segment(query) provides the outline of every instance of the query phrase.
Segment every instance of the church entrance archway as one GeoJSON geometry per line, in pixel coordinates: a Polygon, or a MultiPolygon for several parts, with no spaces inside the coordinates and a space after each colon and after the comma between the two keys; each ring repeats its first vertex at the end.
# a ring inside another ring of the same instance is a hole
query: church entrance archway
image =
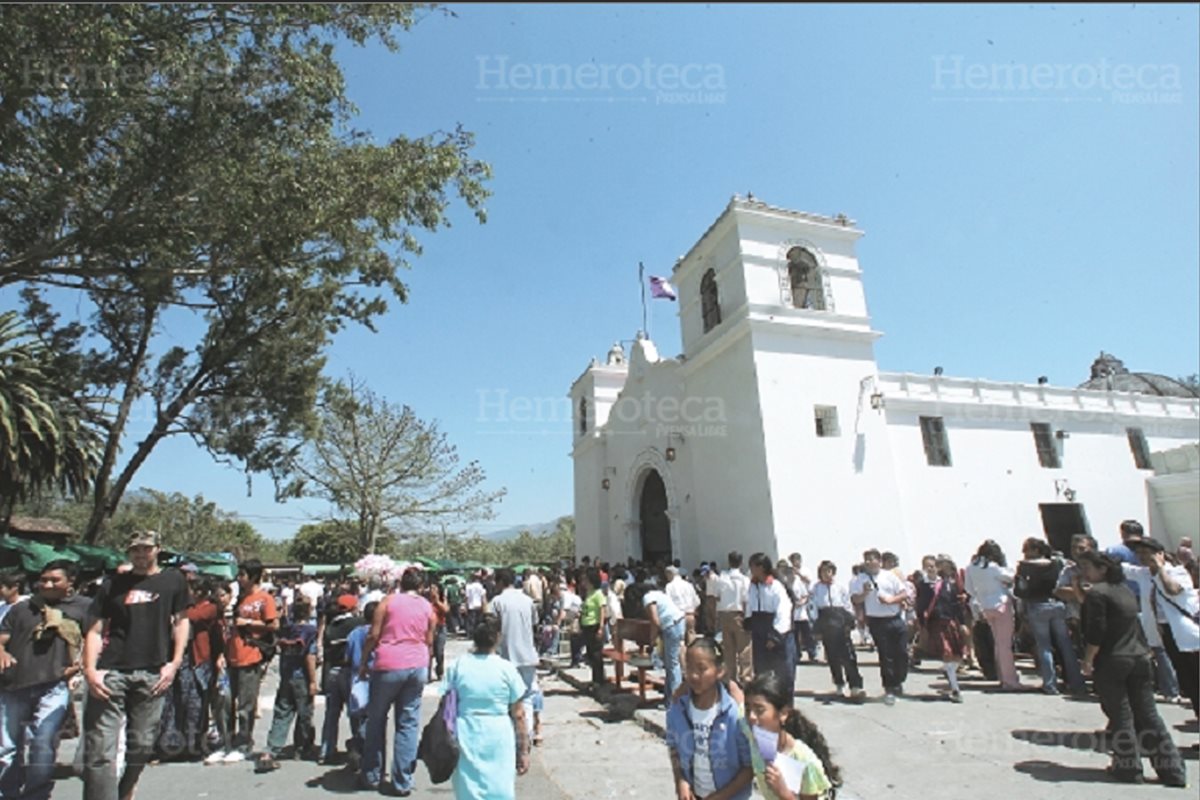
{"type": "Polygon", "coordinates": [[[670,563],[672,559],[671,532],[670,520],[667,513],[668,503],[666,488],[659,471],[651,469],[646,474],[642,482],[639,504],[640,529],[642,548],[642,560],[649,564],[661,561],[670,563]]]}

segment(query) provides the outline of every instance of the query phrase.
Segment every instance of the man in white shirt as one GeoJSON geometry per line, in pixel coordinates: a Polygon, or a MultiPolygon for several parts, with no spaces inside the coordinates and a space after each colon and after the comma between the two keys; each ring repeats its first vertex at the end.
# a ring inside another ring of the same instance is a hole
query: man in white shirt
{"type": "Polygon", "coordinates": [[[1151,577],[1151,603],[1157,620],[1162,643],[1177,675],[1181,694],[1189,700],[1194,713],[1200,713],[1200,627],[1195,618],[1200,608],[1200,597],[1185,567],[1168,564],[1165,559],[1165,548],[1161,543],[1149,537],[1126,540],[1144,566],[1148,567],[1151,577]]]}
{"type": "Polygon", "coordinates": [[[873,549],[864,552],[864,569],[852,582],[850,589],[853,601],[863,603],[871,635],[878,649],[885,704],[894,706],[895,696],[903,693],[903,684],[907,676],[908,660],[907,626],[903,614],[905,604],[912,601],[906,586],[894,573],[882,569],[882,560],[879,550],[873,549]]]}
{"type": "Polygon", "coordinates": [[[721,634],[723,655],[726,676],[739,682],[743,686],[754,677],[751,653],[751,639],[743,624],[750,580],[741,570],[743,558],[740,552],[734,551],[728,554],[728,568],[720,573],[717,583],[718,589],[716,611],[718,628],[721,634]]]}
{"type": "Polygon", "coordinates": [[[526,691],[522,699],[525,709],[525,720],[528,736],[532,739],[534,718],[533,709],[533,698],[536,691],[536,670],[539,660],[533,634],[533,628],[537,615],[532,599],[521,590],[514,587],[515,576],[510,569],[498,569],[495,577],[497,588],[501,591],[491,602],[491,613],[497,617],[500,623],[500,638],[497,653],[514,665],[524,682],[526,691]]]}
{"type": "Polygon", "coordinates": [[[583,640],[579,623],[579,619],[582,608],[582,598],[568,586],[563,588],[561,593],[562,613],[562,624],[567,628],[570,646],[570,668],[579,667],[582,661],[583,647],[583,640]]]}
{"type": "Polygon", "coordinates": [[[665,571],[667,581],[664,591],[676,606],[685,613],[686,623],[686,634],[685,643],[690,645],[696,636],[695,612],[700,605],[700,599],[692,584],[681,575],[678,567],[668,566],[665,571]]]}
{"type": "Polygon", "coordinates": [[[486,592],[479,575],[474,574],[467,586],[465,591],[467,610],[467,631],[468,637],[472,636],[481,619],[482,612],[486,596],[486,592]]]}
{"type": "MultiPolygon", "coordinates": [[[[318,604],[324,594],[324,585],[313,576],[310,576],[305,582],[301,583],[297,589],[300,595],[308,600],[310,611],[310,622],[315,622],[317,618],[317,614],[318,604]]],[[[298,620],[295,622],[302,622],[298,620]]]]}
{"type": "Polygon", "coordinates": [[[809,609],[812,579],[802,568],[802,556],[798,553],[792,553],[789,557],[793,578],[791,586],[792,594],[795,600],[793,615],[794,630],[798,659],[801,651],[807,654],[811,662],[816,662],[818,655],[818,642],[813,634],[809,609]]]}
{"type": "Polygon", "coordinates": [[[836,565],[828,560],[822,562],[817,570],[819,579],[813,586],[809,602],[818,614],[816,628],[822,638],[826,656],[838,696],[845,696],[846,685],[848,681],[851,698],[857,701],[864,700],[863,680],[858,668],[856,655],[849,635],[855,621],[854,610],[848,589],[843,584],[836,582],[836,565]]]}

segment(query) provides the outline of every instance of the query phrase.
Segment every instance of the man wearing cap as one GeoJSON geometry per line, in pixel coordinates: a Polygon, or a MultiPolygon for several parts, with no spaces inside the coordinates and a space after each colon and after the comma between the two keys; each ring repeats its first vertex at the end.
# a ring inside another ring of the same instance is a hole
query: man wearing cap
{"type": "Polygon", "coordinates": [[[165,693],[171,686],[182,663],[189,636],[189,621],[184,613],[190,601],[185,578],[177,568],[159,569],[158,558],[161,543],[158,533],[149,530],[132,533],[125,547],[132,569],[106,578],[92,602],[83,655],[83,671],[91,696],[84,711],[84,800],[115,800],[132,797],[142,770],[153,751],[165,693]],[[126,727],[126,765],[118,781],[117,749],[120,726],[126,727]]]}
{"type": "Polygon", "coordinates": [[[1152,578],[1151,603],[1158,623],[1163,645],[1179,680],[1181,694],[1189,699],[1194,713],[1200,714],[1200,627],[1197,621],[1200,602],[1190,576],[1185,568],[1167,563],[1163,544],[1149,537],[1127,540],[1129,545],[1149,571],[1152,578]]]}
{"type": "Polygon", "coordinates": [[[357,612],[358,599],[355,594],[345,593],[336,597],[334,614],[325,626],[323,637],[324,660],[323,664],[322,691],[325,696],[325,713],[320,746],[319,763],[328,764],[336,757],[340,717],[349,697],[352,675],[348,658],[347,645],[350,634],[365,621],[357,612]]]}

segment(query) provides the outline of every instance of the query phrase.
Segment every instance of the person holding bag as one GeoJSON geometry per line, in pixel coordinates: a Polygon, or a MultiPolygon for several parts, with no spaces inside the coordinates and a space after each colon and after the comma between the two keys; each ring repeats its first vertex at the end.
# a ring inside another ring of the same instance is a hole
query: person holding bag
{"type": "Polygon", "coordinates": [[[457,659],[450,668],[441,689],[442,696],[452,691],[456,694],[455,728],[459,751],[457,764],[451,779],[456,800],[514,800],[517,774],[524,775],[530,767],[530,743],[526,728],[523,698],[526,692],[526,684],[514,665],[495,653],[500,636],[499,623],[492,617],[486,617],[472,632],[474,651],[457,659]]]}
{"type": "Polygon", "coordinates": [[[863,680],[859,671],[855,652],[850,639],[850,633],[856,621],[848,589],[843,585],[835,582],[837,567],[832,561],[825,560],[818,567],[818,580],[812,591],[811,602],[817,613],[816,632],[821,639],[838,696],[844,696],[848,682],[852,700],[862,701],[865,697],[863,680]]]}

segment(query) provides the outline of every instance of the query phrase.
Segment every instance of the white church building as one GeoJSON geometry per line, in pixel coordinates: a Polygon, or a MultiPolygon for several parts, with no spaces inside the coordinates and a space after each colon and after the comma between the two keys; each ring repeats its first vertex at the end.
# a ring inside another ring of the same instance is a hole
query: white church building
{"type": "Polygon", "coordinates": [[[852,221],[777,208],[752,199],[734,198],[673,271],[684,353],[667,359],[640,333],[628,354],[616,344],[603,364],[594,360],[572,385],[574,486],[577,555],[607,560],[680,558],[685,565],[724,558],[731,549],[780,557],[798,551],[813,568],[820,559],[832,558],[846,575],[868,547],[894,551],[909,569],[926,553],[948,552],[963,564],[985,538],[995,538],[1015,563],[1024,537],[1045,535],[1057,549],[1065,549],[1072,533],[1091,532],[1103,545],[1116,540],[1119,521],[1136,517],[1167,542],[1198,533],[1200,398],[1195,389],[1163,376],[1128,372],[1116,358],[1102,354],[1080,388],[879,371],[873,347],[880,336],[869,316],[856,243],[863,234],[852,221]],[[1162,492],[1170,508],[1160,509],[1155,491],[1162,492]]]}

